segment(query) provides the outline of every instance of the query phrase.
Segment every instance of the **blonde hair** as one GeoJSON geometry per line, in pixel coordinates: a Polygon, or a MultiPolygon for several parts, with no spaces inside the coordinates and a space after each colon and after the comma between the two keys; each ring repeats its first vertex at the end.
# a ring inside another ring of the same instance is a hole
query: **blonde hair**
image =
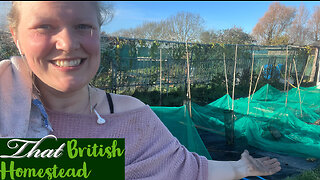
{"type": "Polygon", "coordinates": [[[19,17],[18,19],[19,15],[18,6],[20,3],[19,1],[12,1],[12,6],[7,16],[8,23],[9,27],[15,30],[16,30],[17,26],[19,22],[19,17]]]}
{"type": "MultiPolygon", "coordinates": [[[[92,2],[97,11],[97,15],[98,21],[100,28],[105,23],[107,23],[111,21],[113,17],[113,5],[109,3],[107,4],[103,4],[102,2],[96,1],[90,1],[91,4],[92,2]]],[[[8,23],[9,27],[15,30],[16,32],[19,21],[19,11],[18,7],[22,1],[12,1],[12,6],[7,16],[8,23]]]]}

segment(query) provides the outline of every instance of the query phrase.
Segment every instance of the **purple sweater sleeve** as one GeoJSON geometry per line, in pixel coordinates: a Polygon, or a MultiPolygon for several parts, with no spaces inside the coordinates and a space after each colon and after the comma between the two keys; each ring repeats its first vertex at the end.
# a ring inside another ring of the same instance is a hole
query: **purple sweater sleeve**
{"type": "MultiPolygon", "coordinates": [[[[126,147],[133,148],[136,153],[128,154],[128,161],[126,162],[125,173],[126,179],[161,180],[208,180],[208,160],[204,157],[197,154],[189,152],[169,131],[157,116],[152,112],[150,113],[146,113],[149,117],[142,118],[135,124],[135,128],[139,127],[146,127],[141,130],[137,129],[137,134],[142,133],[136,137],[140,139],[134,141],[130,138],[131,143],[126,140],[126,147]],[[135,154],[134,157],[130,155],[135,154]],[[131,142],[137,142],[133,144],[131,142]]],[[[131,152],[128,148],[126,152],[131,152]]]]}

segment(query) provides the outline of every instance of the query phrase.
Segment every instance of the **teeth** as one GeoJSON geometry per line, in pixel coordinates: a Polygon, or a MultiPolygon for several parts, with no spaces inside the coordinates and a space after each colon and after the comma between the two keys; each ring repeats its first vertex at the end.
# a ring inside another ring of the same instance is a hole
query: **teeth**
{"type": "Polygon", "coordinates": [[[70,67],[77,66],[81,63],[81,59],[77,59],[77,60],[66,61],[60,60],[53,61],[54,64],[60,67],[70,67]]]}

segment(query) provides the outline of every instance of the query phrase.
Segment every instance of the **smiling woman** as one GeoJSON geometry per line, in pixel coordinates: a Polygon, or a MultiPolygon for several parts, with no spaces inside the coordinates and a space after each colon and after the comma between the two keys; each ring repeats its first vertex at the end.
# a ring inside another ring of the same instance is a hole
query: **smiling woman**
{"type": "Polygon", "coordinates": [[[224,162],[208,160],[204,157],[188,151],[167,129],[149,107],[133,97],[106,93],[102,90],[89,86],[90,81],[96,73],[100,63],[100,29],[103,22],[101,6],[98,2],[33,1],[35,2],[13,2],[12,10],[9,14],[9,25],[12,36],[21,56],[0,62],[0,137],[41,138],[51,133],[59,138],[125,138],[125,179],[171,179],[175,180],[198,179],[237,179],[252,175],[270,175],[280,170],[280,163],[275,159],[265,158],[253,159],[246,150],[239,161],[228,161],[224,162]]]}
{"type": "MultiPolygon", "coordinates": [[[[49,94],[58,94],[59,92],[70,93],[78,90],[78,95],[83,95],[87,90],[86,86],[96,73],[98,69],[100,62],[99,24],[95,7],[90,3],[77,3],[73,2],[69,3],[42,3],[31,2],[27,3],[18,3],[19,17],[29,17],[27,18],[19,18],[16,25],[10,28],[14,41],[19,47],[35,77],[35,84],[45,97],[53,97],[49,94]],[[81,11],[75,11],[75,9],[84,9],[81,11]]],[[[55,105],[51,100],[47,101],[42,99],[49,109],[53,109],[55,105]]],[[[80,111],[75,109],[78,113],[80,111]]]]}

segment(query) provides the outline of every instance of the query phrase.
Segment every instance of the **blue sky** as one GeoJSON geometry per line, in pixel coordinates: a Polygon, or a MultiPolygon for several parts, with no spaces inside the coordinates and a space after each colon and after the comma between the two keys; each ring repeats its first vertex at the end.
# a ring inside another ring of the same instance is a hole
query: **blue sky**
{"type": "MultiPolygon", "coordinates": [[[[269,5],[275,1],[113,1],[115,12],[114,18],[111,23],[104,25],[103,30],[108,33],[111,33],[121,29],[133,28],[145,22],[152,21],[158,21],[163,20],[181,11],[190,12],[198,14],[205,20],[205,29],[212,29],[217,30],[231,28],[235,25],[242,28],[245,32],[250,33],[258,21],[265,13],[268,9],[269,5]]],[[[320,1],[304,1],[303,3],[312,15],[314,5],[315,6],[320,6],[320,1]]],[[[281,4],[298,8],[302,1],[280,1],[281,4]]]]}

